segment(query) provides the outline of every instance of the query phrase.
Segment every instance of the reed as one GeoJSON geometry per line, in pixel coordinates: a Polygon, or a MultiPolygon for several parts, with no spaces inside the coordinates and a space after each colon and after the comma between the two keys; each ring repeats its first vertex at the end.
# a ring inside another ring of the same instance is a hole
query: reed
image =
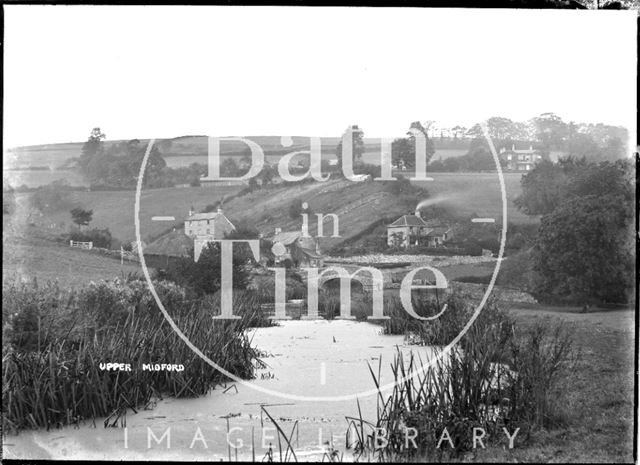
{"type": "MultiPolygon", "coordinates": [[[[126,411],[148,407],[154,400],[163,396],[192,397],[203,395],[220,383],[226,381],[224,376],[205,362],[183,342],[164,319],[143,282],[118,280],[93,284],[77,291],[59,289],[56,284],[19,283],[3,281],[3,406],[2,415],[3,427],[10,430],[43,427],[49,428],[95,420],[99,417],[106,417],[105,426],[114,426],[126,420],[126,411]],[[184,371],[146,371],[141,365],[158,363],[184,365],[184,371]],[[131,371],[105,371],[100,368],[100,363],[121,362],[131,364],[131,371]]],[[[221,367],[242,378],[252,378],[258,361],[258,353],[251,347],[245,331],[256,317],[249,308],[233,310],[243,318],[236,320],[212,320],[213,312],[208,302],[188,300],[181,288],[170,283],[158,282],[156,286],[169,313],[190,341],[221,367]]],[[[239,299],[238,306],[249,306],[247,301],[239,299]]]]}
{"type": "Polygon", "coordinates": [[[347,445],[355,454],[357,460],[398,461],[416,460],[425,461],[444,461],[458,458],[465,452],[472,450],[473,427],[485,429],[490,441],[505,440],[501,429],[508,426],[510,433],[520,428],[518,440],[526,440],[532,428],[548,426],[557,403],[552,406],[549,395],[561,376],[563,370],[569,369],[576,356],[571,343],[571,334],[563,328],[552,327],[546,322],[525,331],[516,327],[508,316],[491,303],[458,344],[449,353],[423,369],[424,362],[411,353],[407,361],[399,351],[390,366],[396,383],[390,393],[380,391],[381,363],[376,371],[370,366],[371,375],[378,390],[378,401],[374,420],[365,420],[358,405],[359,417],[347,417],[347,445]],[[416,447],[407,447],[407,428],[416,428],[416,447]],[[446,427],[455,447],[450,448],[447,441],[437,447],[446,427]],[[384,431],[386,441],[381,448],[375,442],[377,432],[384,431]]]}

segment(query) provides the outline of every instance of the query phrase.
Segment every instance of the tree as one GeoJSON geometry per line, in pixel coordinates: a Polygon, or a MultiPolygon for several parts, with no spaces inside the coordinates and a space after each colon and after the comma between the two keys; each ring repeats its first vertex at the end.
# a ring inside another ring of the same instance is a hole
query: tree
{"type": "Polygon", "coordinates": [[[568,156],[577,157],[584,157],[591,161],[600,161],[602,157],[602,150],[590,135],[582,133],[572,134],[569,138],[566,145],[568,156]]]}
{"type": "Polygon", "coordinates": [[[73,206],[74,202],[70,197],[70,186],[67,180],[62,179],[53,181],[47,185],[41,186],[34,192],[30,199],[32,206],[38,209],[42,212],[51,212],[65,210],[73,206]]]}
{"type": "MultiPolygon", "coordinates": [[[[87,161],[83,169],[92,185],[128,188],[135,186],[137,182],[140,169],[144,160],[147,147],[136,138],[125,142],[114,144],[106,151],[101,149],[87,161]]],[[[165,173],[166,163],[156,145],[151,148],[145,167],[143,180],[145,187],[165,187],[167,183],[167,174],[165,173]]]]}
{"type": "Polygon", "coordinates": [[[544,151],[548,153],[554,148],[559,149],[564,147],[564,144],[568,135],[568,125],[558,116],[553,113],[544,113],[539,116],[532,119],[532,123],[538,140],[543,146],[544,151]]]}
{"type": "Polygon", "coordinates": [[[80,226],[88,226],[92,220],[93,210],[85,210],[78,207],[71,210],[70,213],[72,217],[73,222],[80,226]]]}
{"type": "Polygon", "coordinates": [[[553,208],[547,207],[541,222],[538,236],[533,251],[534,269],[537,274],[536,290],[543,295],[570,300],[608,302],[627,302],[629,290],[633,287],[635,254],[633,225],[635,204],[634,187],[635,173],[629,160],[619,160],[615,162],[587,163],[583,161],[565,160],[560,167],[566,177],[564,182],[558,182],[561,188],[556,194],[553,208]]]}
{"type": "Polygon", "coordinates": [[[295,219],[299,219],[301,214],[305,212],[309,214],[311,214],[311,213],[310,209],[304,210],[302,206],[303,202],[304,203],[301,199],[297,199],[292,201],[289,207],[289,214],[290,218],[295,219]]]}
{"type": "MultiPolygon", "coordinates": [[[[190,257],[183,257],[170,263],[166,272],[166,278],[191,289],[200,295],[207,294],[212,294],[221,289],[221,256],[220,243],[212,242],[204,247],[197,262],[190,257]]],[[[247,269],[248,257],[234,245],[233,264],[232,268],[234,289],[245,289],[250,279],[250,275],[247,269]]]]}
{"type": "Polygon", "coordinates": [[[96,127],[92,129],[87,141],[83,145],[79,162],[80,167],[85,170],[92,159],[100,153],[102,149],[102,140],[106,138],[106,134],[102,133],[100,127],[96,127]]]}
{"type": "Polygon", "coordinates": [[[411,123],[409,130],[406,138],[401,138],[395,139],[392,143],[392,160],[395,165],[402,165],[409,168],[415,168],[416,152],[416,136],[425,137],[426,149],[425,153],[427,165],[435,153],[435,149],[432,141],[428,136],[428,129],[423,126],[420,122],[416,121],[411,123]]]}
{"type": "Polygon", "coordinates": [[[268,185],[273,183],[273,179],[278,176],[278,172],[275,167],[267,163],[266,162],[261,172],[256,176],[261,182],[261,186],[264,187],[268,185]]]}
{"type": "Polygon", "coordinates": [[[542,160],[528,173],[523,176],[521,180],[522,193],[516,198],[514,202],[517,207],[527,215],[536,215],[547,214],[553,211],[559,204],[565,195],[567,179],[566,169],[560,164],[555,164],[547,160],[542,160]]]}
{"type": "Polygon", "coordinates": [[[536,291],[542,294],[557,297],[563,297],[569,300],[585,302],[591,301],[624,303],[628,301],[628,293],[634,286],[633,227],[633,206],[614,195],[601,196],[590,195],[583,197],[576,197],[564,203],[542,219],[533,255],[534,261],[534,269],[539,276],[536,285],[536,291]]]}
{"type": "Polygon", "coordinates": [[[220,167],[220,174],[224,177],[234,177],[238,175],[238,166],[233,158],[228,157],[222,160],[220,167]]]}
{"type": "Polygon", "coordinates": [[[339,165],[342,165],[342,154],[343,140],[347,135],[350,131],[352,134],[352,154],[353,160],[360,160],[365,151],[364,142],[363,143],[364,132],[360,129],[358,125],[353,125],[346,130],[338,144],[336,148],[336,154],[338,161],[339,165]]]}

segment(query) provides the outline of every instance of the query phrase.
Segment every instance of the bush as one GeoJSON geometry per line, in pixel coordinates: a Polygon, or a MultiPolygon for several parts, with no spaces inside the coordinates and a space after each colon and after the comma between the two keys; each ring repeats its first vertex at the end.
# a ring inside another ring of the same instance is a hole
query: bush
{"type": "Polygon", "coordinates": [[[306,213],[310,214],[312,213],[310,209],[305,210],[304,211],[302,206],[303,202],[302,200],[299,199],[295,200],[290,204],[288,212],[289,212],[289,216],[293,219],[299,219],[302,213],[306,213]]]}
{"type": "Polygon", "coordinates": [[[470,276],[462,276],[454,278],[453,281],[467,283],[488,285],[490,283],[492,275],[477,276],[472,275],[470,276]]]}
{"type": "MultiPolygon", "coordinates": [[[[189,253],[187,257],[181,257],[170,261],[163,275],[165,278],[191,290],[199,295],[212,294],[218,291],[221,285],[221,259],[220,242],[210,243],[203,249],[197,263],[192,260],[193,252],[189,253]]],[[[234,289],[245,289],[249,281],[249,273],[246,266],[252,256],[247,244],[236,244],[233,249],[233,260],[232,264],[233,284],[234,289]]]]}
{"type": "Polygon", "coordinates": [[[65,180],[61,180],[59,181],[55,181],[49,184],[36,189],[30,199],[32,206],[43,212],[53,212],[68,209],[74,205],[73,201],[70,194],[73,189],[68,184],[65,180]]]}

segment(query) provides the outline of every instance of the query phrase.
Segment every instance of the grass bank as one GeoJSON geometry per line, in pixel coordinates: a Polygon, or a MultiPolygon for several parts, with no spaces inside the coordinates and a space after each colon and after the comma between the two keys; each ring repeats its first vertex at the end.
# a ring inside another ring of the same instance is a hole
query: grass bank
{"type": "MultiPolygon", "coordinates": [[[[105,427],[126,424],[126,411],[149,407],[161,396],[190,397],[203,395],[218,384],[226,380],[224,375],[207,364],[183,342],[164,319],[144,282],[135,279],[93,283],[75,290],[62,289],[56,284],[39,285],[35,282],[26,283],[6,278],[3,282],[3,336],[2,359],[3,400],[2,419],[4,431],[43,427],[49,428],[95,420],[106,416],[105,427]],[[158,371],[143,370],[143,364],[174,364],[182,366],[184,370],[158,371]],[[107,371],[100,367],[107,363],[128,363],[131,371],[107,371]]],[[[183,288],[168,282],[156,282],[155,287],[170,315],[189,340],[219,366],[241,378],[253,378],[258,356],[244,332],[248,326],[264,324],[258,313],[257,299],[248,294],[236,297],[234,313],[242,317],[237,320],[211,320],[217,310],[210,300],[191,300],[183,288]]]]}

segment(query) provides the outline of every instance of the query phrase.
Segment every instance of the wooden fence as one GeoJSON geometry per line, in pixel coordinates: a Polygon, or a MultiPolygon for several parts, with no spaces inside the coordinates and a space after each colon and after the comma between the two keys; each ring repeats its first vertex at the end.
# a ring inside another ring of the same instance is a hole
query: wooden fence
{"type": "Polygon", "coordinates": [[[93,247],[93,242],[83,242],[70,240],[70,247],[74,247],[84,249],[91,250],[93,247]]]}

